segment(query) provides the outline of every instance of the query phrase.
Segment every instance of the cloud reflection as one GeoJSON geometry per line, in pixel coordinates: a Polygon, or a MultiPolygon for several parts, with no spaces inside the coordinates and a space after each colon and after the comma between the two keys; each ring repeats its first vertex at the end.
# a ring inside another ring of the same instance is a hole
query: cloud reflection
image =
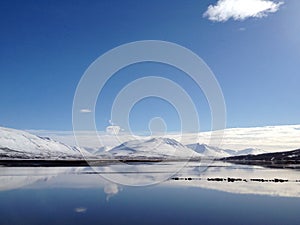
{"type": "Polygon", "coordinates": [[[121,187],[120,188],[117,184],[110,182],[106,182],[104,185],[104,193],[107,195],[106,200],[109,201],[109,199],[113,196],[118,194],[120,190],[121,191],[122,190],[121,187]]]}
{"type": "MultiPolygon", "coordinates": [[[[169,179],[154,187],[193,187],[203,189],[209,189],[240,194],[254,194],[274,196],[296,197],[300,197],[299,171],[290,169],[277,169],[265,168],[257,166],[236,165],[220,162],[215,162],[204,170],[202,168],[206,166],[197,162],[190,162],[174,176],[181,177],[186,179],[177,180],[169,179]],[[262,182],[252,181],[261,179],[267,180],[282,179],[287,180],[287,182],[262,182]],[[234,182],[228,182],[228,178],[241,179],[234,182]]],[[[36,168],[29,168],[24,171],[23,168],[0,168],[0,190],[4,191],[19,188],[32,188],[36,189],[49,188],[79,188],[83,189],[96,188],[102,188],[104,192],[107,196],[107,200],[121,192],[123,186],[107,181],[91,168],[62,169],[53,170],[53,168],[46,169],[36,168]]],[[[132,165],[137,173],[126,173],[126,172],[115,174],[121,179],[130,179],[130,182],[141,183],[155,178],[158,173],[162,173],[169,170],[173,166],[171,162],[170,163],[149,165],[145,167],[143,164],[132,165]]],[[[103,170],[105,174],[106,171],[113,172],[113,168],[107,165],[103,170]]],[[[121,170],[121,164],[117,170],[121,170]]]]}

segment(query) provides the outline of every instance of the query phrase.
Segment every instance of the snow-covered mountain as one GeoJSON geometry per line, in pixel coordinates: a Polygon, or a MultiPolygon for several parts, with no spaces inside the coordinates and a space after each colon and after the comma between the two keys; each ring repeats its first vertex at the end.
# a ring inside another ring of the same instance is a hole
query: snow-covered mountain
{"type": "Polygon", "coordinates": [[[228,151],[215,147],[209,146],[205,144],[201,144],[198,143],[194,144],[189,144],[185,146],[195,151],[196,152],[208,157],[221,157],[232,156],[231,152],[226,152],[228,151]]]}
{"type": "Polygon", "coordinates": [[[190,149],[173,139],[167,138],[153,138],[146,140],[132,140],[115,147],[107,152],[111,154],[115,157],[138,158],[145,157],[149,158],[164,157],[172,157],[185,158],[201,156],[201,154],[197,153],[190,149]]]}
{"type": "Polygon", "coordinates": [[[106,153],[104,152],[108,152],[110,149],[114,148],[110,146],[103,146],[97,149],[92,151],[92,150],[88,152],[90,152],[95,155],[102,155],[106,153]]]}
{"type": "Polygon", "coordinates": [[[195,143],[197,144],[189,144],[185,146],[193,150],[198,153],[202,154],[203,156],[210,157],[220,158],[225,157],[236,156],[243,155],[247,155],[249,154],[254,155],[258,154],[265,153],[265,151],[259,149],[253,148],[249,148],[242,150],[238,150],[222,149],[217,147],[209,146],[210,145],[195,143]]]}
{"type": "Polygon", "coordinates": [[[38,159],[53,159],[76,158],[82,158],[82,152],[85,157],[94,158],[105,157],[108,155],[112,155],[113,157],[130,158],[148,158],[175,157],[179,158],[200,157],[209,157],[218,158],[252,154],[252,155],[264,153],[266,152],[255,148],[249,148],[242,150],[237,150],[223,149],[198,143],[194,144],[189,144],[185,146],[179,142],[171,138],[163,138],[159,137],[147,139],[148,138],[141,138],[137,140],[130,140],[120,145],[113,148],[108,146],[101,147],[95,150],[93,149],[89,151],[70,146],[46,137],[40,137],[24,131],[0,127],[0,158],[38,159]]]}
{"type": "MultiPolygon", "coordinates": [[[[75,158],[82,158],[81,152],[78,148],[69,146],[49,138],[40,137],[29,133],[24,131],[0,127],[0,158],[10,158],[33,159],[52,159],[75,158]]],[[[88,153],[85,154],[88,155],[88,153]]]]}

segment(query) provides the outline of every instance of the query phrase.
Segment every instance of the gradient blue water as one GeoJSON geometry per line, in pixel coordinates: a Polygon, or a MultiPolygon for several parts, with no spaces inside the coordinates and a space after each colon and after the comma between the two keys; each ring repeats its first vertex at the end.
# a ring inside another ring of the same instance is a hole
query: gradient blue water
{"type": "Polygon", "coordinates": [[[150,186],[152,187],[130,188],[125,188],[117,195],[113,196],[108,200],[102,189],[88,188],[79,189],[61,188],[26,189],[4,191],[0,192],[0,224],[28,224],[32,225],[39,224],[147,224],[300,224],[300,198],[271,197],[267,196],[234,194],[198,188],[170,187],[150,186]]]}

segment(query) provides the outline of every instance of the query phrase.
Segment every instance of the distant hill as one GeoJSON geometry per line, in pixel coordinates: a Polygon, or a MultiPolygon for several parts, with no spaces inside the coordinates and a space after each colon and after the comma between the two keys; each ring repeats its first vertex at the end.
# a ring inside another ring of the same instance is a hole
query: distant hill
{"type": "MultiPolygon", "coordinates": [[[[36,136],[27,132],[18,130],[0,127],[0,158],[3,159],[66,159],[71,158],[73,159],[82,158],[81,151],[85,151],[79,149],[75,147],[71,147],[67,145],[53,140],[49,138],[36,136]]],[[[89,153],[85,152],[85,155],[89,155],[89,153]]]]}
{"type": "Polygon", "coordinates": [[[300,149],[295,149],[297,150],[279,152],[254,155],[245,155],[229,157],[222,158],[222,160],[235,163],[243,164],[260,165],[264,164],[265,165],[281,165],[296,164],[300,164],[300,149]]]}

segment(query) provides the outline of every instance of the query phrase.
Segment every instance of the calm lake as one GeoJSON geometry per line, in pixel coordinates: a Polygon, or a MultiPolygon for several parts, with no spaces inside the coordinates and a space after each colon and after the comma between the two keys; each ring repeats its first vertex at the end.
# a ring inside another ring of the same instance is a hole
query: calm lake
{"type": "Polygon", "coordinates": [[[203,163],[190,162],[184,166],[169,162],[170,163],[155,163],[126,165],[124,164],[99,167],[58,168],[25,167],[27,168],[0,167],[0,175],[0,224],[140,224],[300,224],[299,210],[300,206],[300,171],[280,169],[273,169],[255,166],[236,165],[219,162],[203,163]]]}

